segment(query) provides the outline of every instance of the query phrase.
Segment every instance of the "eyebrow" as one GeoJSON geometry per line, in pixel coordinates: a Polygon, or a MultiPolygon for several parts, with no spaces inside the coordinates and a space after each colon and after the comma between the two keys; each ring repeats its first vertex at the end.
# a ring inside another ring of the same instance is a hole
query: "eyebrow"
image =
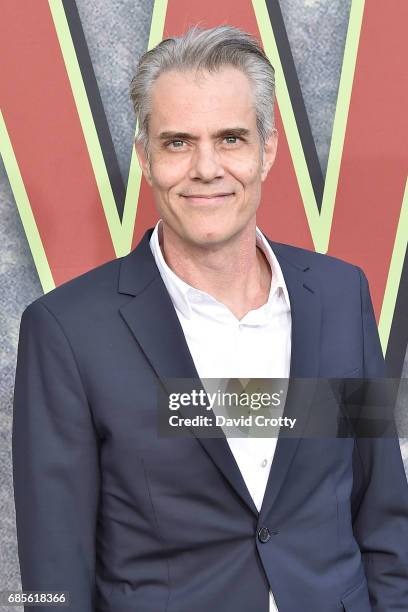
{"type": "MultiPolygon", "coordinates": [[[[164,131],[159,134],[158,138],[161,140],[172,140],[170,139],[191,140],[195,141],[199,138],[194,135],[187,132],[175,131],[164,131]]],[[[214,133],[211,137],[217,138],[229,136],[246,137],[250,134],[250,130],[245,128],[237,127],[232,128],[228,128],[220,130],[214,133]]]]}

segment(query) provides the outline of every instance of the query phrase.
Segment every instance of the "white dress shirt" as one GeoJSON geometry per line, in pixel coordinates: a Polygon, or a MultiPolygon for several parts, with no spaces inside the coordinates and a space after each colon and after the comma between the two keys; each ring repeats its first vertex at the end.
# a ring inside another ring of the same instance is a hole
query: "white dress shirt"
{"type": "MultiPolygon", "coordinates": [[[[178,277],[168,266],[161,251],[159,235],[161,219],[156,225],[150,240],[150,246],[161,276],[170,296],[181,324],[191,355],[200,378],[236,378],[245,384],[248,378],[289,378],[291,343],[291,318],[289,297],[280,266],[269,244],[260,230],[256,227],[256,244],[263,252],[271,267],[272,279],[267,302],[258,308],[250,311],[240,320],[223,304],[207,293],[191,286],[178,277]]],[[[261,438],[227,437],[229,446],[256,507],[260,511],[276,446],[277,438],[261,438]]],[[[273,596],[270,591],[270,612],[276,612],[277,608],[273,596]]]]}

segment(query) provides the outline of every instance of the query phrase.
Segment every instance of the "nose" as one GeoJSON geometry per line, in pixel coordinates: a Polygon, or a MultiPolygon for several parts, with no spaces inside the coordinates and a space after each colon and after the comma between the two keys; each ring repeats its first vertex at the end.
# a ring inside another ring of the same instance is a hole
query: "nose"
{"type": "Polygon", "coordinates": [[[209,182],[217,178],[223,177],[224,173],[219,154],[216,150],[213,144],[207,143],[205,144],[197,145],[191,160],[190,179],[196,180],[200,180],[205,182],[209,182]]]}

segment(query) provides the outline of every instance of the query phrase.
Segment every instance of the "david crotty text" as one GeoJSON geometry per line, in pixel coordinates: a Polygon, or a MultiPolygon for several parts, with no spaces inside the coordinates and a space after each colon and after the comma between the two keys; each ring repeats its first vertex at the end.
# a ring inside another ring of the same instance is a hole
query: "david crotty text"
{"type": "Polygon", "coordinates": [[[289,427],[291,430],[295,426],[296,418],[282,417],[266,417],[263,415],[253,415],[251,414],[247,416],[233,417],[227,417],[220,415],[214,417],[200,415],[190,418],[181,417],[178,415],[173,415],[169,417],[169,424],[173,427],[180,427],[184,426],[191,427],[210,427],[214,426],[223,427],[289,427]]]}

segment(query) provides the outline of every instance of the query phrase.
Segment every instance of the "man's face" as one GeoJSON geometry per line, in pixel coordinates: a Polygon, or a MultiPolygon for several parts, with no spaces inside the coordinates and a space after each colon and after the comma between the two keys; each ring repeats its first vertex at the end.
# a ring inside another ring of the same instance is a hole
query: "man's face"
{"type": "Polygon", "coordinates": [[[250,225],[255,225],[255,214],[260,202],[261,185],[274,161],[277,141],[275,133],[262,149],[257,129],[253,94],[249,80],[241,71],[230,66],[215,73],[166,71],[157,79],[152,88],[149,128],[149,163],[140,144],[136,149],[145,176],[152,188],[159,213],[165,224],[184,243],[199,246],[216,246],[227,242],[250,225]]]}

